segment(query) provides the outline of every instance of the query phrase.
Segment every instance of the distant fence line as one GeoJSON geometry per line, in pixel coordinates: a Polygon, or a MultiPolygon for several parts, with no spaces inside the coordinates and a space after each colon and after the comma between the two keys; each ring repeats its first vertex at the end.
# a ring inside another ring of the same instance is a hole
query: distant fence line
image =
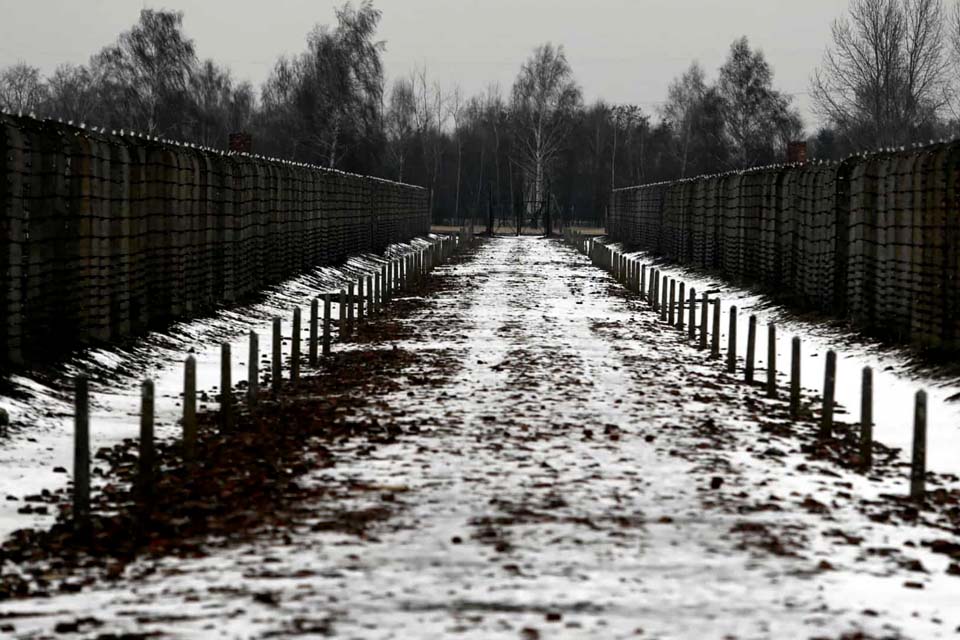
{"type": "Polygon", "coordinates": [[[775,167],[615,190],[607,227],[611,238],[690,266],[716,271],[729,278],[755,283],[803,308],[813,308],[846,317],[864,329],[903,342],[946,350],[960,350],[960,143],[947,143],[906,151],[877,153],[854,157],[839,163],[820,163],[775,167]]]}
{"type": "Polygon", "coordinates": [[[230,154],[136,136],[108,134],[30,118],[0,115],[0,156],[3,160],[0,201],[3,229],[0,282],[4,326],[0,332],[0,365],[14,365],[59,356],[71,348],[124,338],[242,298],[316,265],[337,262],[352,254],[373,250],[429,232],[429,193],[422,188],[315,167],[245,155],[230,154]]]}

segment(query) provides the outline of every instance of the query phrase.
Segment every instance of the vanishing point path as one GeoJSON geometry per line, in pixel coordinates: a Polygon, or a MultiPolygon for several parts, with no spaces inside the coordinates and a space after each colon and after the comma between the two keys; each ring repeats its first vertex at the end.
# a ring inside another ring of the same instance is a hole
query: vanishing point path
{"type": "Polygon", "coordinates": [[[0,613],[19,612],[17,632],[49,631],[53,620],[95,616],[99,633],[150,630],[172,637],[505,638],[758,638],[951,637],[957,624],[936,591],[904,588],[903,562],[910,560],[909,531],[868,520],[855,506],[866,481],[853,474],[819,467],[800,454],[798,441],[771,428],[783,421],[784,404],[763,399],[761,391],[724,380],[719,367],[658,321],[655,314],[569,246],[540,238],[498,238],[480,243],[474,254],[437,269],[427,293],[403,318],[398,338],[352,343],[350,349],[402,349],[416,354],[415,361],[375,403],[343,420],[392,422],[401,434],[385,444],[350,439],[331,447],[335,464],[309,473],[305,481],[330,488],[328,497],[311,507],[316,519],[193,559],[158,559],[136,579],[43,600],[6,603],[0,613]],[[372,514],[357,534],[323,528],[331,512],[372,514]]]}

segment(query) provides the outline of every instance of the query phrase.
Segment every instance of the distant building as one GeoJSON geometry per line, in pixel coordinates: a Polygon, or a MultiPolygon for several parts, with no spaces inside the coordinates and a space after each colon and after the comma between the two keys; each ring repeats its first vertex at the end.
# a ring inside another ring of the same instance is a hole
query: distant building
{"type": "Polygon", "coordinates": [[[787,163],[802,163],[807,161],[807,143],[802,141],[794,141],[787,144],[787,163]]]}
{"type": "Polygon", "coordinates": [[[229,134],[229,150],[240,153],[252,153],[252,135],[245,132],[239,132],[229,134]]]}

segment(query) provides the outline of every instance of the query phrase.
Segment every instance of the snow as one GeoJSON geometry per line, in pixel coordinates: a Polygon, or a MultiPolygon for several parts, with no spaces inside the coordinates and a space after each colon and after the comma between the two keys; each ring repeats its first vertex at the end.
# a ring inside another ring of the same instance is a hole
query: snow
{"type": "MultiPolygon", "coordinates": [[[[536,238],[500,238],[483,244],[473,259],[440,267],[434,277],[447,284],[402,321],[415,335],[368,347],[401,348],[417,354],[417,364],[403,376],[401,387],[355,418],[391,420],[405,429],[396,443],[370,449],[368,442],[347,441],[333,447],[335,466],[310,473],[307,482],[324,486],[330,497],[312,505],[318,522],[334,510],[387,507],[393,515],[362,536],[311,530],[309,522],[293,531],[265,532],[255,541],[211,550],[209,558],[141,561],[129,567],[125,579],[76,594],[0,603],[0,620],[11,620],[19,637],[38,637],[56,622],[92,616],[100,633],[153,632],[188,638],[312,635],[357,638],[609,638],[836,637],[859,630],[872,637],[949,638],[960,623],[955,578],[945,574],[946,560],[920,544],[947,535],[936,528],[872,522],[863,514],[863,501],[904,490],[900,478],[875,480],[838,469],[821,470],[798,451],[798,441],[760,432],[764,415],[748,408],[757,389],[723,382],[720,366],[690,346],[642,303],[568,247],[536,238]],[[788,543],[789,556],[768,552],[750,532],[760,527],[788,543]],[[926,571],[907,572],[897,563],[898,559],[919,560],[926,571]],[[829,506],[826,514],[801,508],[807,498],[829,506]],[[863,539],[852,545],[832,533],[837,530],[863,539]],[[772,446],[785,453],[774,459],[757,454],[772,446]],[[714,435],[703,435],[706,421],[716,422],[714,435]],[[924,589],[905,588],[905,581],[917,581],[924,589]],[[895,548],[890,556],[869,550],[895,548]]],[[[153,366],[170,397],[180,388],[174,348],[153,366]]],[[[277,302],[249,322],[264,329],[271,314],[290,308],[277,302]]],[[[208,384],[215,382],[216,356],[201,357],[208,384]]],[[[207,344],[215,355],[216,340],[196,338],[190,344],[207,344]]]]}
{"type": "MultiPolygon", "coordinates": [[[[746,353],[746,340],[750,315],[755,315],[758,323],[756,345],[757,379],[764,381],[768,343],[767,325],[773,321],[777,326],[777,365],[780,389],[788,390],[792,339],[798,335],[802,341],[801,381],[804,388],[821,393],[823,388],[825,353],[832,348],[837,355],[836,401],[849,413],[836,415],[838,420],[859,422],[862,370],[868,366],[873,369],[874,440],[908,452],[912,450],[913,417],[916,391],[923,389],[928,393],[928,470],[960,475],[960,458],[955,453],[960,450],[960,374],[922,365],[906,348],[893,348],[834,325],[803,320],[766,296],[743,289],[693,270],[666,263],[644,252],[626,252],[627,256],[649,266],[654,264],[664,277],[674,278],[697,291],[698,301],[703,292],[710,292],[711,298],[720,297],[722,311],[721,334],[722,353],[726,356],[729,309],[736,305],[738,316],[738,354],[741,372],[746,353]]],[[[621,244],[610,244],[615,250],[623,251],[621,244]]],[[[699,327],[700,309],[698,305],[697,320],[699,327]]]]}
{"type": "MultiPolygon", "coordinates": [[[[220,375],[220,352],[223,341],[231,343],[232,362],[231,373],[234,385],[248,380],[248,332],[258,332],[262,374],[268,372],[272,343],[272,322],[274,317],[282,317],[284,371],[288,372],[293,307],[302,306],[302,353],[306,355],[310,299],[324,293],[338,292],[362,273],[378,273],[384,257],[365,255],[352,258],[339,268],[322,267],[273,287],[256,304],[220,310],[210,317],[178,322],[162,333],[155,332],[137,341],[131,349],[96,349],[86,351],[51,373],[40,375],[21,374],[11,377],[12,397],[0,397],[0,406],[8,411],[12,425],[10,439],[0,439],[0,540],[19,528],[49,525],[55,515],[18,514],[24,496],[65,488],[70,475],[53,469],[73,470],[73,415],[72,376],[81,371],[91,377],[90,392],[91,451],[112,445],[139,434],[140,380],[149,377],[155,381],[156,438],[170,438],[179,435],[178,421],[182,415],[183,363],[188,354],[197,359],[197,390],[209,392],[209,402],[198,402],[198,410],[215,407],[220,375]],[[19,399],[20,394],[27,394],[30,399],[19,399]]],[[[384,255],[390,257],[428,246],[435,236],[389,247],[384,255]]],[[[339,307],[334,296],[331,313],[333,318],[339,318],[339,307]]]]}

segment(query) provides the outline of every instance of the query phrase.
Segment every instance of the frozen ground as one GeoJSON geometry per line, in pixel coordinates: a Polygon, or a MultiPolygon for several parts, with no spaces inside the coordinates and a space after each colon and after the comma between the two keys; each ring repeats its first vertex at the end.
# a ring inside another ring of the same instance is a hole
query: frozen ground
{"type": "MultiPolygon", "coordinates": [[[[152,378],[156,385],[156,421],[158,438],[178,435],[177,421],[182,414],[183,360],[191,353],[197,360],[197,390],[215,391],[220,378],[220,343],[231,342],[233,383],[247,381],[248,332],[258,332],[262,375],[268,371],[272,342],[272,319],[282,317],[284,363],[289,358],[293,307],[301,307],[303,338],[307,338],[310,299],[320,294],[337,292],[361,273],[379,271],[383,258],[368,255],[352,258],[341,268],[323,267],[273,287],[256,303],[220,311],[211,317],[180,322],[161,333],[153,333],[125,348],[98,349],[81,353],[65,366],[42,374],[14,376],[10,381],[11,392],[0,398],[0,406],[9,413],[12,424],[8,438],[0,434],[0,540],[17,528],[52,523],[52,514],[22,514],[24,496],[66,486],[73,459],[73,402],[71,376],[78,371],[91,376],[91,448],[95,450],[138,435],[139,428],[140,378],[152,378]]],[[[418,239],[409,245],[394,245],[384,254],[391,257],[428,244],[426,239],[418,239]]],[[[216,407],[215,394],[210,392],[210,403],[201,401],[200,406],[216,407]]],[[[332,317],[339,317],[339,305],[333,302],[332,317]]]]}
{"type": "Polygon", "coordinates": [[[363,419],[394,419],[404,430],[394,444],[346,443],[333,448],[335,466],[310,473],[306,481],[328,489],[329,499],[315,504],[316,518],[290,531],[273,531],[201,558],[137,562],[120,581],[74,594],[0,603],[0,623],[11,637],[43,637],[56,628],[85,637],[136,632],[176,637],[513,638],[955,638],[960,619],[955,597],[959,578],[947,574],[948,557],[932,553],[923,543],[952,536],[934,527],[873,521],[863,505],[904,488],[899,478],[871,479],[807,460],[794,437],[772,433],[784,406],[761,399],[757,390],[725,381],[716,364],[685,344],[643,305],[567,246],[534,238],[500,238],[481,245],[474,258],[435,271],[439,286],[403,321],[409,337],[366,348],[401,347],[420,359],[363,419]],[[389,515],[355,536],[325,530],[323,523],[332,509],[373,512],[386,506],[389,515]]]}
{"type": "MultiPolygon", "coordinates": [[[[742,362],[746,354],[746,339],[750,314],[758,319],[757,346],[757,367],[765,369],[767,350],[767,323],[777,323],[777,362],[781,386],[789,383],[792,336],[800,336],[803,342],[801,376],[804,388],[822,392],[825,355],[830,348],[837,352],[837,379],[836,400],[850,412],[846,419],[857,422],[859,415],[862,371],[867,365],[873,369],[875,439],[910,452],[913,423],[914,395],[922,388],[928,393],[928,469],[960,475],[960,379],[957,365],[950,368],[926,366],[907,349],[883,345],[836,323],[808,321],[772,302],[765,296],[735,286],[702,273],[664,263],[644,252],[626,252],[628,256],[648,265],[655,264],[664,276],[677,279],[696,289],[699,297],[705,292],[721,299],[722,317],[721,330],[723,353],[726,354],[729,308],[736,305],[738,311],[738,355],[742,362]]],[[[621,245],[613,244],[616,249],[622,251],[621,245]]]]}

